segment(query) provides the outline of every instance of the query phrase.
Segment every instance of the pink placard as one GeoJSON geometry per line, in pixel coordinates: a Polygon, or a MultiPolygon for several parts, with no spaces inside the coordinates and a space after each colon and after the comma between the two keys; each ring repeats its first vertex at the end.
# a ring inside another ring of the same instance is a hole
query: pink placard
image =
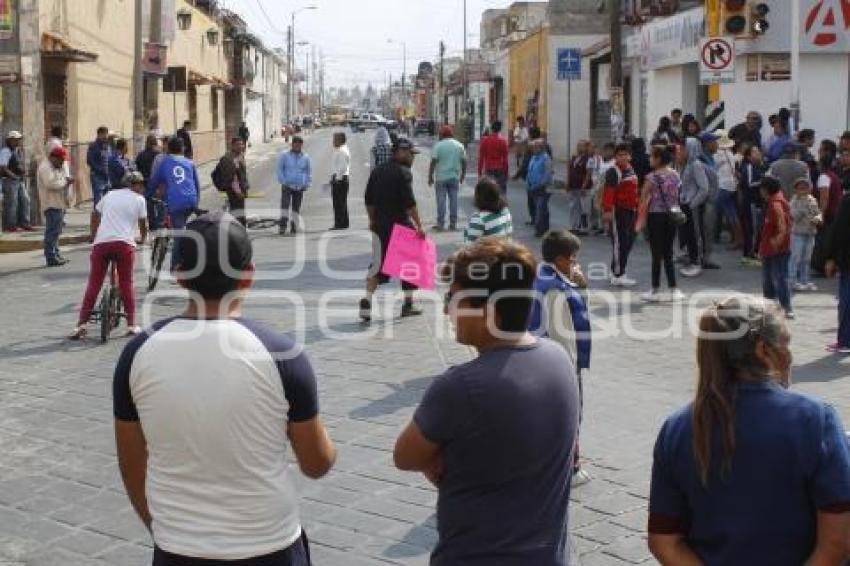
{"type": "Polygon", "coordinates": [[[382,268],[382,274],[405,281],[425,290],[435,290],[435,275],[437,256],[436,246],[434,242],[421,236],[413,229],[395,223],[382,268]]]}

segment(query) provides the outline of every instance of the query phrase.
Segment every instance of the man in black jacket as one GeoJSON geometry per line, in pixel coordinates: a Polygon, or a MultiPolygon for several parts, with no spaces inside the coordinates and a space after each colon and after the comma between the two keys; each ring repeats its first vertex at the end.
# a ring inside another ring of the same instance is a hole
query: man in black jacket
{"type": "Polygon", "coordinates": [[[183,127],[177,130],[176,135],[183,140],[183,144],[184,150],[183,155],[190,160],[193,159],[193,152],[191,136],[189,132],[193,123],[189,120],[183,122],[183,127]]]}
{"type": "Polygon", "coordinates": [[[247,175],[247,169],[244,156],[245,144],[241,137],[233,137],[231,141],[230,151],[221,158],[218,166],[220,175],[228,201],[229,207],[231,212],[243,226],[246,225],[245,208],[245,200],[250,187],[247,175]]]}
{"type": "Polygon", "coordinates": [[[832,229],[827,239],[825,252],[826,262],[826,273],[829,278],[838,274],[839,280],[839,299],[838,314],[839,322],[837,342],[827,346],[827,350],[834,353],[850,354],[850,193],[845,192],[837,215],[832,225],[832,229]]]}

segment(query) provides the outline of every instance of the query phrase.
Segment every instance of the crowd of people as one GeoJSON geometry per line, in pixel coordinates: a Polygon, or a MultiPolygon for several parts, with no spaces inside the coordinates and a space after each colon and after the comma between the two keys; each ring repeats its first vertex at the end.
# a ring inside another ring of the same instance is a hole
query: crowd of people
{"type": "MultiPolygon", "coordinates": [[[[839,339],[827,347],[831,352],[850,353],[850,286],[845,257],[849,244],[841,220],[844,195],[850,190],[850,131],[842,135],[840,141],[822,140],[814,156],[816,132],[805,128],[794,134],[790,112],[785,108],[769,118],[772,133],[763,139],[761,114],[749,112],[745,121],[728,130],[704,131],[696,118],[677,109],[661,118],[649,144],[637,137],[618,144],[606,143],[598,151],[590,141],[580,141],[567,166],[567,228],[577,235],[606,234],[611,238],[612,253],[610,283],[618,287],[632,287],[638,283],[626,273],[636,236],[643,231],[651,249],[651,286],[640,298],[647,302],[679,301],[685,298],[676,276],[693,278],[720,267],[714,253],[725,241],[728,249],[741,252],[741,266],[761,268],[764,297],[778,301],[789,319],[794,318],[793,295],[818,290],[812,276],[840,276],[839,339]],[[669,291],[661,291],[662,267],[669,291]]],[[[527,181],[529,223],[535,226],[536,236],[543,237],[549,226],[548,202],[552,192],[551,151],[537,127],[527,128],[521,116],[511,138],[520,164],[515,178],[527,181]]]]}
{"type": "MultiPolygon", "coordinates": [[[[606,233],[612,242],[611,284],[625,288],[637,284],[626,272],[638,231],[647,232],[652,258],[652,285],[645,301],[682,299],[676,276],[695,277],[718,266],[711,254],[725,234],[746,265],[762,265],[765,299],[736,295],[709,308],[701,315],[697,347],[698,382],[693,401],[666,420],[656,440],[649,502],[648,545],[661,564],[843,564],[850,556],[850,445],[839,417],[828,404],[790,391],[792,292],[812,289],[808,267],[841,277],[839,338],[831,351],[850,352],[850,196],[843,195],[843,178],[850,184],[850,133],[840,153],[824,141],[817,161],[808,152],[815,137],[803,130],[794,142],[783,111],[773,137],[762,143],[756,119],[727,132],[702,132],[696,120],[677,111],[662,120],[649,148],[640,140],[602,146],[600,155],[585,141],[568,166],[568,229],[552,229],[549,211],[555,165],[540,129],[518,122],[510,144],[500,138],[501,124],[494,123],[479,159],[474,212],[463,232],[464,245],[441,267],[446,312],[459,343],[475,349],[477,357],[434,378],[394,445],[392,462],[400,470],[422,473],[437,489],[437,541],[430,563],[440,565],[567,566],[570,490],[591,480],[579,456],[585,376],[591,365],[592,335],[586,278],[580,266],[581,236],[606,233]],[[512,144],[516,154],[516,178],[526,181],[528,219],[541,243],[538,251],[515,242],[506,190],[512,144]],[[660,293],[662,267],[671,293],[660,293]],[[674,258],[677,239],[684,254],[674,258]]],[[[74,338],[81,338],[109,260],[116,260],[132,336],[117,363],[112,389],[118,462],[129,500],[154,539],[154,566],[201,563],[310,565],[310,551],[287,458],[290,448],[302,474],[318,480],[335,466],[337,451],[321,417],[317,380],[307,353],[289,338],[241,315],[242,303],[254,282],[255,260],[244,213],[248,184],[244,138],[236,136],[212,173],[213,184],[227,196],[230,209],[191,217],[199,205],[200,181],[183,136],[169,137],[162,152],[154,135],[133,161],[104,127],[90,153],[101,188],[92,217],[91,273],[74,338]],[[144,332],[134,325],[132,269],[136,245],[160,222],[159,203],[184,236],[175,238],[171,272],[192,297],[182,315],[160,321],[144,332]]],[[[380,251],[372,260],[359,310],[362,321],[371,322],[375,292],[390,279],[381,270],[393,231],[399,225],[426,237],[413,188],[414,143],[379,129],[370,152],[372,164],[363,202],[380,251]]],[[[466,175],[467,155],[450,128],[442,128],[428,168],[439,212],[434,231],[458,230],[457,192],[466,175]]],[[[281,193],[280,235],[298,234],[304,193],[313,183],[313,164],[297,135],[276,163],[281,193]]],[[[334,135],[329,183],[334,211],[333,231],[349,229],[347,198],[351,161],[344,133],[334,135]]],[[[39,169],[39,183],[57,200],[67,195],[66,151],[52,146],[39,169]]],[[[414,301],[415,286],[403,280],[402,318],[423,314],[414,301]]]]}

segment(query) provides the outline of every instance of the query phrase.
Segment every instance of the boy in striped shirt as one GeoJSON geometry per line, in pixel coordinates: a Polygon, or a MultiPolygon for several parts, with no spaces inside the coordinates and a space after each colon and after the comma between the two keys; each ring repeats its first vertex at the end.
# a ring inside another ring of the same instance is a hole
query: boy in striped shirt
{"type": "Polygon", "coordinates": [[[483,177],[476,186],[474,197],[475,205],[478,210],[470,218],[468,227],[464,230],[464,243],[468,245],[483,237],[490,236],[498,236],[510,238],[513,231],[511,214],[500,187],[494,180],[488,177],[483,177]]]}

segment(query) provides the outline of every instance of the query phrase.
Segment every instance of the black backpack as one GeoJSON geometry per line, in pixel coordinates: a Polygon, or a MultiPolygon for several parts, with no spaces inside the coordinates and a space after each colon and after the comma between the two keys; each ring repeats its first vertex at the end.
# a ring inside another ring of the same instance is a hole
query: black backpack
{"type": "Polygon", "coordinates": [[[223,173],[221,167],[221,159],[214,169],[211,174],[211,178],[212,182],[216,189],[222,192],[227,191],[228,187],[227,181],[223,177],[223,173]]]}

